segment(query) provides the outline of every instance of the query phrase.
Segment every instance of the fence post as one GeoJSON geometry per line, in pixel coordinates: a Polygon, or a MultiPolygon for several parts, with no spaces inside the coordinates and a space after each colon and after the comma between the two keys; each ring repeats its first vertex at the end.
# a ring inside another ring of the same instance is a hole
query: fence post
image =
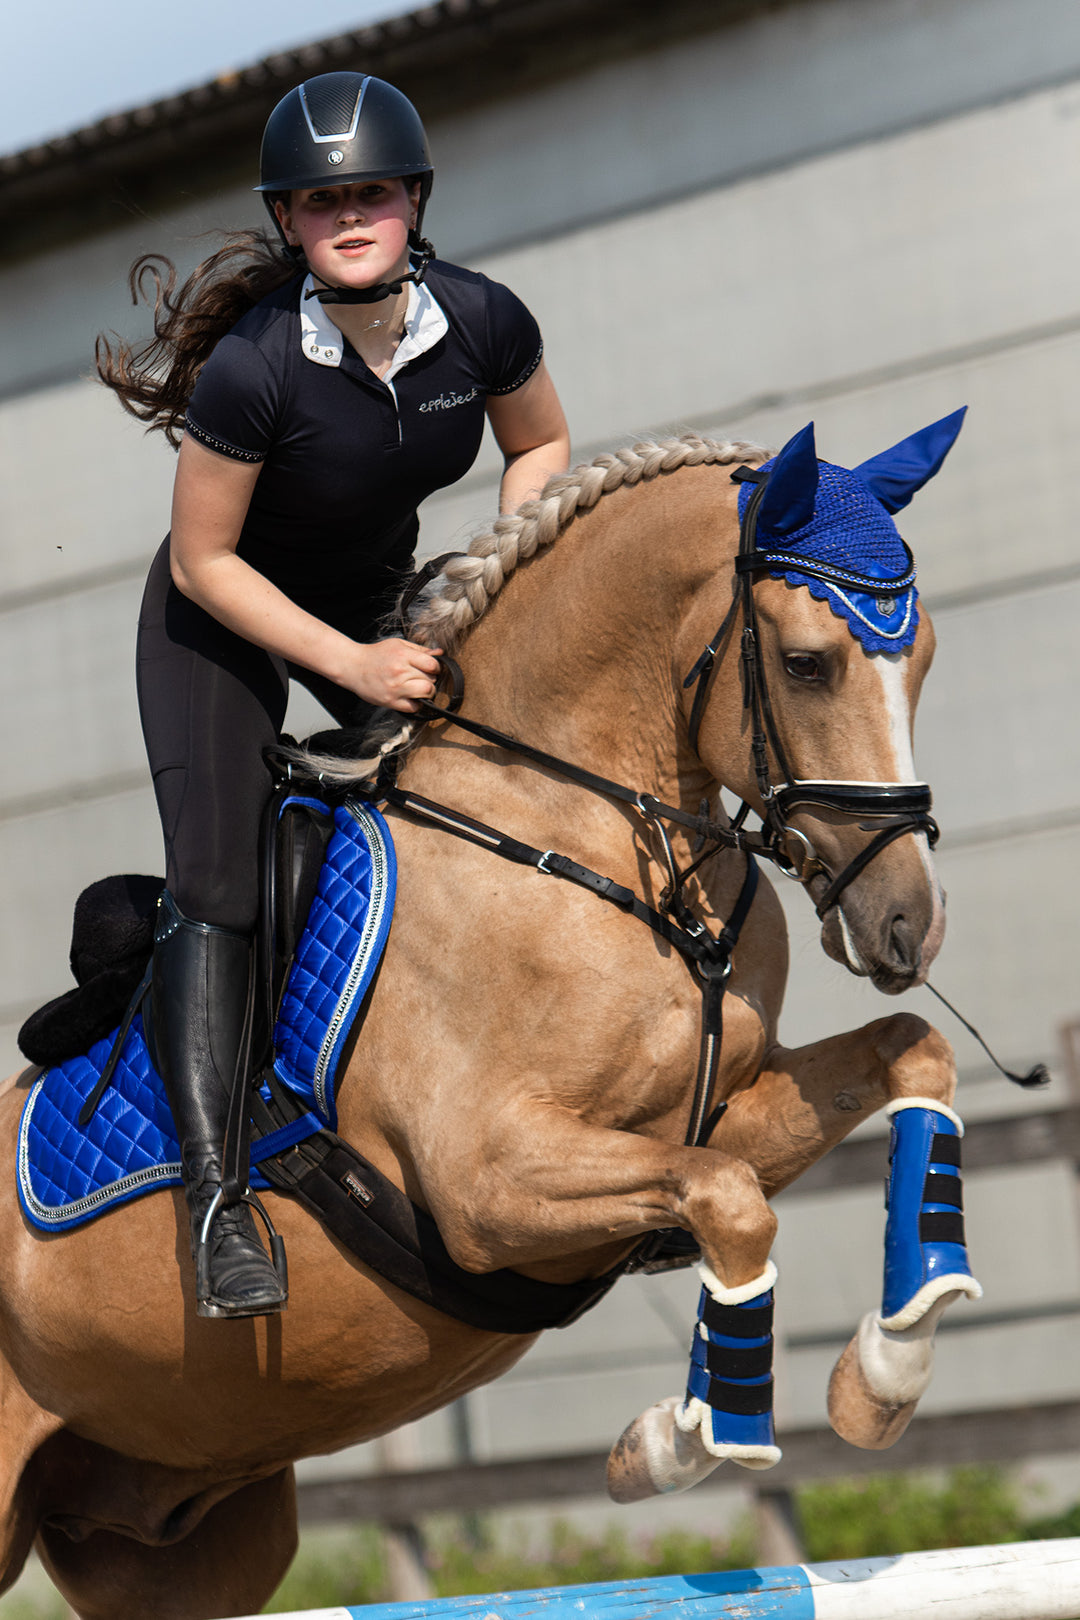
{"type": "MultiPolygon", "coordinates": [[[[426,1551],[422,1533],[416,1521],[405,1519],[399,1522],[386,1523],[383,1528],[390,1602],[422,1602],[430,1600],[436,1595],[426,1563],[426,1551]]],[[[420,1462],[418,1442],[414,1426],[407,1425],[380,1438],[377,1449],[383,1469],[387,1472],[406,1472],[416,1468],[420,1462]]]]}

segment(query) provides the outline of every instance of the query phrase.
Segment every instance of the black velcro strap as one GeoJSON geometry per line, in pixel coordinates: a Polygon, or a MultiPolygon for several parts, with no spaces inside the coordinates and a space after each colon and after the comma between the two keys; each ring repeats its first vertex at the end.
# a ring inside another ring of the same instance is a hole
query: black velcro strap
{"type": "Polygon", "coordinates": [[[701,1318],[710,1334],[739,1338],[764,1338],[772,1333],[773,1310],[772,1305],[751,1308],[723,1304],[707,1295],[701,1318]]]}
{"type": "Polygon", "coordinates": [[[923,1203],[944,1204],[954,1206],[958,1209],[963,1209],[963,1187],[960,1177],[929,1171],[924,1182],[923,1203]]]}
{"type": "Polygon", "coordinates": [[[920,1242],[940,1242],[964,1245],[965,1241],[964,1219],[961,1213],[929,1211],[920,1214],[919,1223],[920,1242]]]}
{"type": "Polygon", "coordinates": [[[931,1162],[951,1165],[959,1168],[961,1164],[961,1138],[957,1135],[934,1133],[930,1156],[931,1162]]]}
{"type": "Polygon", "coordinates": [[[709,1373],[716,1379],[744,1379],[760,1377],[772,1372],[773,1345],[771,1341],[767,1344],[740,1349],[712,1344],[707,1345],[706,1362],[709,1373]]]}
{"type": "Polygon", "coordinates": [[[763,1383],[750,1385],[733,1383],[715,1378],[710,1379],[707,1404],[714,1410],[747,1416],[761,1415],[771,1411],[773,1403],[773,1380],[771,1377],[763,1383]]]}

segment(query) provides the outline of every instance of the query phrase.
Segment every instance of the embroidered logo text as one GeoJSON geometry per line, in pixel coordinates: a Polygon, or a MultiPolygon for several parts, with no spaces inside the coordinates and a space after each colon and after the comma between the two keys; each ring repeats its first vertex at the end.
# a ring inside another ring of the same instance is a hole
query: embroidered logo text
{"type": "Polygon", "coordinates": [[[464,394],[454,393],[445,393],[418,406],[421,413],[448,410],[470,402],[478,396],[478,388],[474,386],[469,392],[464,394]]]}

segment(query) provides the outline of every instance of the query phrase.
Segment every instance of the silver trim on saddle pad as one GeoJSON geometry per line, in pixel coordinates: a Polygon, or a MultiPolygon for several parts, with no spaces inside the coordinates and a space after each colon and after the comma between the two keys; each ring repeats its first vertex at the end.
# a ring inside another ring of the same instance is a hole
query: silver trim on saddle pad
{"type": "Polygon", "coordinates": [[[18,1151],[18,1175],[24,1202],[35,1220],[45,1226],[67,1225],[86,1217],[131,1194],[158,1185],[178,1184],[182,1175],[180,1162],[150,1166],[134,1172],[75,1201],[56,1207],[42,1204],[34,1192],[31,1180],[29,1149],[29,1131],[35,1105],[46,1078],[44,1074],[35,1085],[24,1107],[20,1124],[18,1151]]]}

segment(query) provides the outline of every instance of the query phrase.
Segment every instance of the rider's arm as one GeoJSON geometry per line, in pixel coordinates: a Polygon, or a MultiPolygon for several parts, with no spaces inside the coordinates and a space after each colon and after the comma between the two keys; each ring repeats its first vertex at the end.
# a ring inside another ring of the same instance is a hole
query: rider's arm
{"type": "Polygon", "coordinates": [[[537,495],[550,475],[567,470],[570,449],[567,425],[555,388],[545,365],[542,361],[526,382],[511,393],[488,396],[487,414],[504,459],[504,471],[500,488],[500,511],[513,512],[522,502],[537,495]]]}
{"type": "Polygon", "coordinates": [[[232,631],[270,652],[326,677],[369,702],[411,713],[416,698],[430,696],[438,666],[432,652],[396,638],[371,644],[357,643],[305,611],[237,554],[237,547],[260,466],[221,455],[186,436],[180,447],[173,499],[170,556],[172,577],[178,589],[232,631]]]}

